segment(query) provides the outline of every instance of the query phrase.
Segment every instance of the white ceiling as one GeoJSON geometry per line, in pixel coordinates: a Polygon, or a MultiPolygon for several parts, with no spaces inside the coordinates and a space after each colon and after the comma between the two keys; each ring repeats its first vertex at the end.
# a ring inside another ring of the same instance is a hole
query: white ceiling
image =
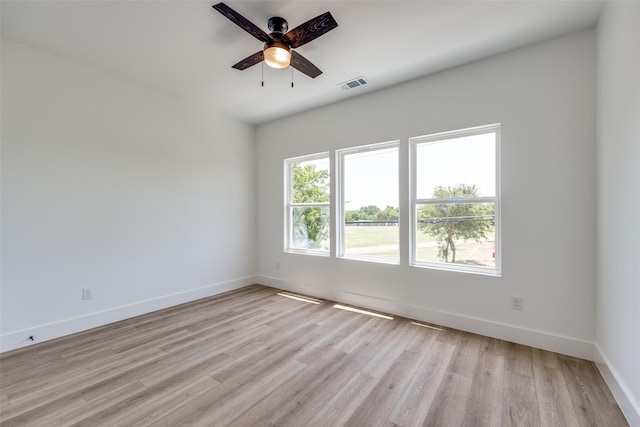
{"type": "Polygon", "coordinates": [[[281,16],[288,20],[290,29],[329,10],[339,24],[337,28],[296,50],[325,72],[314,80],[296,71],[292,72],[295,86],[291,88],[291,71],[264,67],[265,86],[261,87],[261,64],[240,72],[231,68],[232,64],[261,49],[261,43],[210,7],[218,1],[11,1],[1,0],[1,20],[3,37],[193,102],[201,108],[218,111],[247,122],[256,124],[334,102],[566,33],[595,25],[603,5],[603,1],[511,1],[249,1],[225,0],[225,3],[267,32],[267,19],[272,16],[281,16]],[[370,82],[369,86],[345,92],[337,84],[358,76],[365,76],[370,82]]]}

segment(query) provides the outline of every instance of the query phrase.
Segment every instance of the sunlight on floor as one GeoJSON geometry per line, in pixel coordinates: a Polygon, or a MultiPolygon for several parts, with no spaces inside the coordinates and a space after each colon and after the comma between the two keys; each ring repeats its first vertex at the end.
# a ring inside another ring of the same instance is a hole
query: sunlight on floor
{"type": "Polygon", "coordinates": [[[393,317],[376,313],[364,310],[346,306],[340,304],[336,304],[332,307],[344,310],[358,313],[362,314],[366,314],[372,316],[388,319],[393,319],[393,317]]]}
{"type": "Polygon", "coordinates": [[[410,322],[414,325],[418,326],[432,329],[440,331],[445,331],[446,333],[446,330],[438,327],[433,326],[420,323],[416,322],[410,322]]]}
{"type": "Polygon", "coordinates": [[[309,303],[314,304],[319,304],[323,301],[314,299],[313,298],[290,294],[281,292],[280,291],[277,295],[285,297],[292,299],[309,303]]]}

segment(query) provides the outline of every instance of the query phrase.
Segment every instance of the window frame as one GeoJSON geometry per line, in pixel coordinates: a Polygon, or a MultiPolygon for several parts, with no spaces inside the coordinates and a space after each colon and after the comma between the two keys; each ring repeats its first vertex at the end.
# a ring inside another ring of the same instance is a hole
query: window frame
{"type": "Polygon", "coordinates": [[[285,192],[284,214],[285,220],[284,229],[284,251],[290,253],[329,257],[331,254],[331,194],[333,174],[330,151],[307,155],[290,158],[284,160],[285,192]],[[329,211],[329,246],[327,250],[309,249],[292,247],[293,228],[292,215],[293,208],[326,207],[329,211]],[[293,165],[299,163],[317,160],[326,159],[329,165],[329,202],[293,203],[293,165]]]}
{"type": "Polygon", "coordinates": [[[385,142],[369,144],[359,146],[336,150],[335,156],[336,162],[336,211],[335,215],[336,219],[336,259],[342,259],[357,260],[387,264],[400,265],[401,240],[400,239],[401,214],[400,197],[400,140],[394,140],[385,142]],[[397,187],[399,217],[398,222],[398,258],[385,257],[370,255],[362,255],[346,254],[345,205],[345,156],[351,154],[369,152],[380,150],[388,149],[391,148],[396,148],[397,152],[398,172],[398,189],[397,187]]]}
{"type": "Polygon", "coordinates": [[[415,267],[426,268],[498,276],[502,276],[501,247],[500,170],[501,123],[488,125],[418,136],[409,138],[410,166],[410,175],[409,179],[410,191],[410,244],[409,265],[415,267]],[[495,264],[494,268],[488,267],[425,261],[417,259],[417,237],[419,232],[417,224],[417,210],[419,206],[431,204],[442,204],[445,203],[494,203],[495,209],[495,217],[494,221],[495,235],[494,249],[495,253],[495,264]],[[495,132],[495,197],[484,197],[457,199],[451,198],[439,199],[429,198],[417,199],[417,149],[419,145],[438,141],[441,142],[450,139],[486,134],[495,132]]]}

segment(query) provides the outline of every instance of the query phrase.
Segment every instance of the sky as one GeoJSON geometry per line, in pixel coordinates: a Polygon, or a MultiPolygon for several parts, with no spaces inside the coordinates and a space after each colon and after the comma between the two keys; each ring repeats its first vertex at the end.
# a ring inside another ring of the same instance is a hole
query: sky
{"type": "MultiPolygon", "coordinates": [[[[495,162],[495,133],[487,133],[422,143],[416,146],[416,198],[430,198],[436,185],[455,186],[459,184],[475,184],[479,189],[480,196],[491,197],[495,196],[495,162]]],[[[377,205],[381,210],[388,206],[398,207],[398,152],[396,148],[349,154],[345,156],[345,192],[346,210],[357,210],[360,206],[377,205]]]]}
{"type": "Polygon", "coordinates": [[[424,143],[417,146],[416,153],[416,167],[417,171],[416,198],[430,198],[436,185],[455,186],[459,184],[475,184],[479,189],[479,196],[494,197],[496,184],[495,173],[495,133],[487,133],[424,143]]]}
{"type": "MultiPolygon", "coordinates": [[[[419,143],[416,147],[416,197],[425,199],[430,198],[436,185],[453,186],[460,184],[475,184],[480,190],[480,196],[491,197],[495,196],[496,177],[495,133],[487,133],[419,143]]],[[[398,170],[398,147],[391,147],[378,150],[348,153],[344,155],[344,173],[346,210],[358,210],[361,206],[376,205],[382,210],[388,206],[399,207],[398,170]]],[[[329,162],[327,158],[320,160],[309,161],[321,168],[329,168],[329,162]]]]}
{"type": "Polygon", "coordinates": [[[345,194],[346,210],[358,210],[361,206],[376,205],[382,210],[387,206],[398,207],[398,148],[387,148],[380,150],[355,153],[345,155],[345,194]]]}

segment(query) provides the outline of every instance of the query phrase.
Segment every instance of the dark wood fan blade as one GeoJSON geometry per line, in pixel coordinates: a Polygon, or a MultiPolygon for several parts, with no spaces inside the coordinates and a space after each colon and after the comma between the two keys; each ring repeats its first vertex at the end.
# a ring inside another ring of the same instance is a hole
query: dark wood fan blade
{"type": "Polygon", "coordinates": [[[234,10],[229,7],[223,3],[218,3],[218,4],[211,6],[230,20],[250,34],[259,40],[263,42],[272,41],[272,38],[266,33],[254,24],[234,10]]]}
{"type": "Polygon", "coordinates": [[[312,78],[315,78],[322,74],[322,71],[300,54],[293,50],[292,53],[291,66],[301,72],[312,78]]]}
{"type": "Polygon", "coordinates": [[[285,34],[283,38],[289,44],[291,48],[296,48],[303,45],[339,26],[329,11],[302,24],[285,34]]]}
{"type": "Polygon", "coordinates": [[[232,67],[239,70],[243,70],[248,68],[259,63],[263,60],[263,51],[259,51],[233,65],[232,67]]]}

